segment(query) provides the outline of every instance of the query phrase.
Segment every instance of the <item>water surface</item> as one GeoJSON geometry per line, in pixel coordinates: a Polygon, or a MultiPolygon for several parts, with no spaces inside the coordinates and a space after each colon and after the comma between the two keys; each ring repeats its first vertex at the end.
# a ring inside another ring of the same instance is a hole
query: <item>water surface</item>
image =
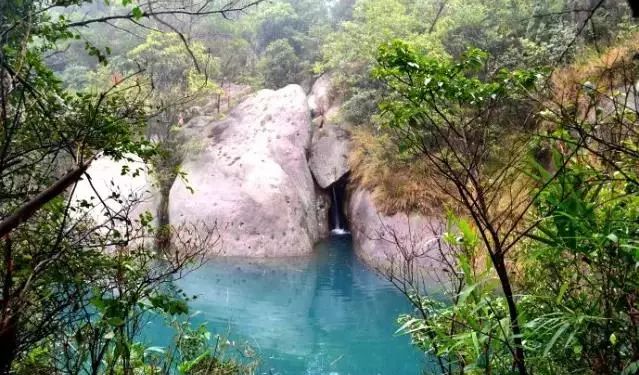
{"type": "Polygon", "coordinates": [[[259,353],[262,365],[260,374],[299,375],[303,374],[316,375],[418,375],[422,366],[423,358],[410,344],[408,337],[395,335],[397,315],[410,311],[409,305],[394,287],[366,267],[353,254],[350,236],[335,236],[319,244],[311,257],[261,260],[238,258],[222,258],[211,261],[179,282],[179,286],[188,294],[199,296],[191,305],[192,310],[200,310],[197,320],[207,322],[212,332],[219,333],[229,332],[233,341],[247,343],[259,353]]]}

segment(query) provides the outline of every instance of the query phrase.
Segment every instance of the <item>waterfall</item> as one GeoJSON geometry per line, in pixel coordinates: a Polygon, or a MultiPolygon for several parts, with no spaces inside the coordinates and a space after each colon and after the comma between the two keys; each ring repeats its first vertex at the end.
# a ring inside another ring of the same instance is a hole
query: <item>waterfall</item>
{"type": "Polygon", "coordinates": [[[333,228],[332,227],[331,233],[338,235],[343,235],[349,233],[344,227],[342,217],[341,206],[342,208],[341,195],[337,193],[336,183],[331,186],[332,193],[331,212],[333,228]]]}
{"type": "Polygon", "coordinates": [[[339,210],[339,202],[337,198],[337,195],[335,185],[333,185],[332,188],[332,204],[331,204],[333,215],[333,222],[334,226],[333,230],[336,230],[343,229],[341,222],[341,220],[339,210]]]}

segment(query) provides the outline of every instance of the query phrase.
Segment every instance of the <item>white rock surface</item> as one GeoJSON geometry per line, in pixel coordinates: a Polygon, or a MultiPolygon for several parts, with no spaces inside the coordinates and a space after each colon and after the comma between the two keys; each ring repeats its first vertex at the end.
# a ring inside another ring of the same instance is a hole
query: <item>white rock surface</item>
{"type": "Polygon", "coordinates": [[[121,214],[132,205],[129,217],[134,220],[138,219],[138,215],[148,209],[154,216],[156,199],[152,191],[150,178],[147,173],[147,167],[141,160],[133,156],[127,156],[134,161],[124,159],[117,161],[109,157],[100,157],[92,163],[87,172],[91,180],[85,176],[78,184],[74,193],[74,200],[79,201],[85,200],[95,207],[91,210],[91,217],[98,223],[103,223],[106,219],[105,212],[109,211],[111,217],[121,214]],[[122,174],[124,165],[128,168],[128,173],[122,174]],[[139,173],[134,173],[137,169],[139,173]]]}
{"type": "Polygon", "coordinates": [[[348,157],[350,150],[350,133],[345,129],[337,125],[327,124],[320,128],[315,128],[313,136],[309,162],[312,174],[320,187],[325,189],[337,181],[349,172],[348,157]]]}
{"type": "MultiPolygon", "coordinates": [[[[351,227],[354,248],[358,256],[372,267],[384,269],[391,264],[401,261],[405,255],[417,255],[435,252],[437,246],[436,242],[442,231],[442,225],[438,219],[415,214],[398,213],[393,215],[385,215],[377,209],[371,195],[368,191],[358,188],[350,196],[348,202],[348,216],[351,227]]],[[[419,262],[422,270],[429,267],[436,267],[436,262],[429,256],[421,256],[419,262]]],[[[429,254],[434,256],[438,254],[429,254]]]]}
{"type": "Polygon", "coordinates": [[[307,160],[311,139],[311,126],[307,98],[302,88],[297,85],[291,85],[279,90],[262,90],[245,100],[231,111],[227,119],[217,122],[207,121],[197,118],[185,125],[185,131],[199,145],[182,167],[187,174],[188,185],[194,190],[192,194],[184,183],[177,181],[172,188],[169,210],[172,224],[205,222],[209,226],[217,223],[222,241],[221,255],[268,257],[301,255],[311,253],[315,242],[319,240],[322,230],[318,218],[318,200],[307,160]]]}

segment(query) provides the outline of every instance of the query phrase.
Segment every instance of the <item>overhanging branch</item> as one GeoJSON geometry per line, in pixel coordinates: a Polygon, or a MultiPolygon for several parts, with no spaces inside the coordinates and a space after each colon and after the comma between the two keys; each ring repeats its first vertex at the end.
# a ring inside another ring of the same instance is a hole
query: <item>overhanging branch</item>
{"type": "Polygon", "coordinates": [[[140,15],[135,15],[131,12],[127,14],[115,15],[107,16],[79,21],[71,22],[67,25],[69,28],[84,27],[96,23],[104,23],[115,20],[137,20],[142,18],[146,19],[163,15],[179,15],[200,16],[213,15],[217,14],[226,18],[228,13],[241,12],[251,7],[256,6],[265,0],[255,0],[245,5],[213,10],[208,10],[200,9],[196,11],[183,10],[179,9],[172,10],[154,11],[145,12],[140,15]]]}
{"type": "Polygon", "coordinates": [[[77,166],[59,179],[53,184],[17,209],[14,213],[0,222],[0,237],[4,237],[21,224],[30,218],[40,209],[46,204],[65,191],[69,187],[80,179],[95,158],[95,156],[86,162],[77,166]]]}

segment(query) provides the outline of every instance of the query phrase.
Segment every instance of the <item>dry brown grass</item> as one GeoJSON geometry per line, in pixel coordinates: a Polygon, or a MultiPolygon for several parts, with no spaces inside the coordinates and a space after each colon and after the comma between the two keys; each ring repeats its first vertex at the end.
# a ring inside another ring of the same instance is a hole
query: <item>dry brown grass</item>
{"type": "Polygon", "coordinates": [[[375,203],[382,213],[390,215],[400,212],[412,212],[430,215],[441,211],[447,198],[435,181],[435,178],[425,160],[418,158],[413,158],[406,160],[399,158],[397,149],[387,135],[376,135],[365,129],[356,129],[352,135],[352,149],[349,159],[349,165],[351,169],[351,188],[360,187],[370,191],[375,203]]]}
{"type": "MultiPolygon", "coordinates": [[[[557,69],[551,74],[551,94],[542,101],[544,107],[552,112],[553,116],[542,118],[538,125],[541,129],[550,130],[565,127],[574,132],[584,128],[600,141],[591,141],[588,146],[592,149],[598,149],[605,154],[610,147],[606,143],[613,142],[623,143],[624,138],[635,141],[637,123],[635,115],[637,102],[639,83],[639,31],[619,38],[616,43],[599,52],[591,49],[583,52],[574,63],[557,69]]],[[[587,164],[604,168],[601,164],[600,155],[589,153],[584,161],[587,164]]],[[[564,154],[571,148],[560,145],[564,154]]]]}
{"type": "Polygon", "coordinates": [[[553,98],[556,103],[579,102],[584,83],[589,82],[596,86],[598,91],[607,92],[630,83],[636,82],[637,78],[636,60],[635,56],[639,51],[639,32],[621,38],[617,43],[599,52],[595,50],[584,51],[573,64],[555,70],[551,75],[552,93],[553,98]]]}

